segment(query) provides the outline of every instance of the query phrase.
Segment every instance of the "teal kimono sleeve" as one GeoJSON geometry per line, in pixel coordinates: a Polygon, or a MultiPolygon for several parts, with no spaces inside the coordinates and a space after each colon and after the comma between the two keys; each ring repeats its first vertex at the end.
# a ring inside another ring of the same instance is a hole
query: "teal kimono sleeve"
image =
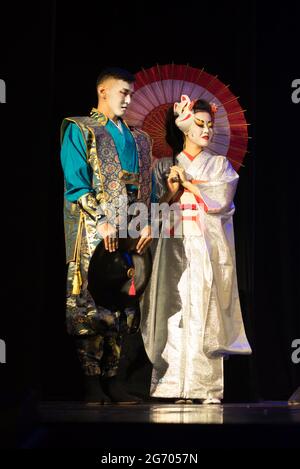
{"type": "Polygon", "coordinates": [[[70,123],[65,132],[61,149],[61,162],[64,174],[66,185],[66,189],[65,196],[67,200],[74,203],[83,195],[89,192],[94,192],[92,188],[92,168],[88,165],[86,155],[86,145],[80,130],[76,124],[70,123]]]}

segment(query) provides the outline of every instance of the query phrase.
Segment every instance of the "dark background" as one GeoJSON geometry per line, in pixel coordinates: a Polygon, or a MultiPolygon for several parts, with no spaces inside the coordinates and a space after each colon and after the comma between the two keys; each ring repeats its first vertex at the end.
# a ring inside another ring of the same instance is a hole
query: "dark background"
{"type": "MultiPolygon", "coordinates": [[[[246,330],[254,352],[251,357],[233,357],[226,362],[225,401],[286,400],[300,384],[300,365],[291,362],[291,342],[300,336],[299,237],[300,104],[291,103],[292,81],[300,77],[299,54],[299,6],[293,1],[263,7],[259,2],[247,0],[242,2],[192,2],[178,6],[170,1],[157,3],[127,2],[89,2],[81,5],[70,2],[45,1],[39,4],[7,5],[7,13],[2,20],[7,25],[1,32],[1,78],[6,80],[8,102],[0,106],[1,121],[2,215],[2,279],[0,337],[7,342],[7,364],[0,364],[2,403],[30,399],[79,399],[82,391],[79,369],[71,338],[67,336],[64,323],[65,264],[62,210],[63,204],[63,179],[59,156],[59,128],[63,116],[86,115],[96,102],[95,80],[101,68],[111,65],[123,67],[134,73],[157,63],[189,63],[219,77],[239,98],[250,126],[249,152],[240,171],[240,181],[236,197],[235,232],[239,287],[246,330]]],[[[136,385],[142,394],[148,386],[150,369],[139,336],[134,336],[126,344],[124,377],[132,390],[136,385]]]]}

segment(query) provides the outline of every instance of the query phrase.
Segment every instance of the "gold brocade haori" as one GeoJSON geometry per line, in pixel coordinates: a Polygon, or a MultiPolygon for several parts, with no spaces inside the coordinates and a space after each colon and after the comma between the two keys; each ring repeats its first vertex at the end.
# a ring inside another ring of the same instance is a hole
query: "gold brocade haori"
{"type": "MultiPolygon", "coordinates": [[[[151,188],[150,161],[149,155],[151,150],[151,139],[147,134],[134,128],[129,128],[135,141],[138,154],[139,168],[139,176],[137,181],[135,175],[122,170],[116,147],[112,137],[105,127],[107,120],[105,115],[99,113],[95,116],[89,117],[73,117],[64,119],[61,129],[61,141],[67,127],[71,123],[76,124],[80,129],[86,145],[86,154],[87,162],[90,166],[93,174],[92,186],[96,199],[110,222],[119,222],[120,208],[120,200],[128,205],[126,184],[136,183],[138,187],[137,202],[141,202],[149,207],[150,203],[151,188]]],[[[82,335],[88,335],[100,333],[97,329],[99,322],[97,308],[87,288],[87,276],[90,260],[97,246],[102,239],[96,228],[97,222],[93,220],[80,208],[79,204],[69,202],[65,197],[64,208],[64,217],[66,252],[66,260],[68,264],[67,299],[67,326],[69,334],[82,335]]]]}

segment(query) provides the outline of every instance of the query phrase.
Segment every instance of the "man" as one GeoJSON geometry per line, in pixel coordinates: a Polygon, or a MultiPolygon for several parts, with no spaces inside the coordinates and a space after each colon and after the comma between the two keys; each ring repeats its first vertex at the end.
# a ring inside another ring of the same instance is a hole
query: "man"
{"type": "MultiPolygon", "coordinates": [[[[69,333],[75,336],[76,346],[84,374],[85,396],[87,401],[136,403],[137,399],[127,394],[117,377],[121,349],[122,333],[125,327],[129,329],[134,320],[135,311],[131,309],[125,313],[113,304],[108,307],[97,303],[88,288],[89,265],[102,239],[107,252],[114,253],[118,248],[118,233],[123,213],[120,207],[120,199],[127,206],[134,202],[141,202],[148,207],[150,202],[151,184],[150,166],[151,162],[151,140],[147,134],[139,130],[128,127],[122,118],[130,102],[133,91],[134,76],[122,69],[112,68],[103,71],[99,76],[96,84],[98,99],[97,108],[93,108],[89,117],[81,117],[67,118],[63,120],[61,132],[62,141],[61,158],[65,179],[65,207],[64,212],[67,261],[68,265],[67,300],[67,328],[69,333]]],[[[140,236],[136,245],[136,252],[142,255],[151,241],[150,228],[147,222],[140,229],[140,236]]]]}

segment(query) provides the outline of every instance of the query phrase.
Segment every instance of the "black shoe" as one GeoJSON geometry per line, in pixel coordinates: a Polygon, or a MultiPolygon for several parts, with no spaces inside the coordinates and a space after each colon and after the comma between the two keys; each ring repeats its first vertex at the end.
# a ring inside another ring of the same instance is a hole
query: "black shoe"
{"type": "Polygon", "coordinates": [[[84,389],[85,387],[84,401],[87,403],[93,403],[106,404],[111,402],[110,398],[107,396],[103,390],[99,380],[99,375],[94,375],[90,376],[86,375],[84,378],[84,389]]]}
{"type": "Polygon", "coordinates": [[[116,376],[111,377],[102,380],[103,387],[106,393],[109,397],[112,403],[119,404],[125,404],[130,405],[142,403],[142,399],[135,396],[131,395],[125,390],[124,385],[116,376]]]}

